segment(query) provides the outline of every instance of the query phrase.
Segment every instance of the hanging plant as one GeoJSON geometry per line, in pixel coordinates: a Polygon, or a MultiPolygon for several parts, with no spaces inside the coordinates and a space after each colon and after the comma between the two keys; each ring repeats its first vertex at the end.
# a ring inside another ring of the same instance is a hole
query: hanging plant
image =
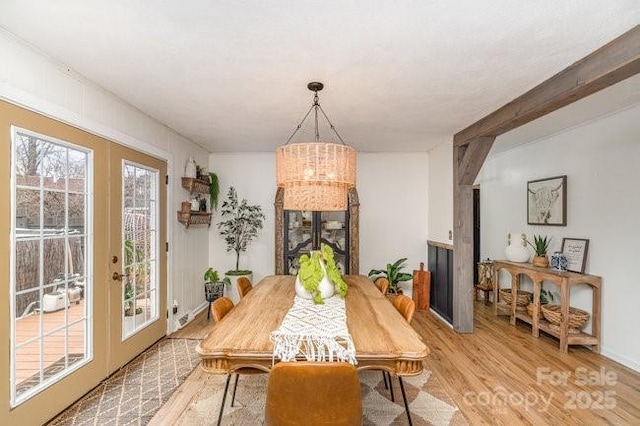
{"type": "Polygon", "coordinates": [[[220,189],[219,186],[219,181],[218,176],[214,172],[209,173],[210,179],[210,206],[212,211],[217,209],[220,189]]]}

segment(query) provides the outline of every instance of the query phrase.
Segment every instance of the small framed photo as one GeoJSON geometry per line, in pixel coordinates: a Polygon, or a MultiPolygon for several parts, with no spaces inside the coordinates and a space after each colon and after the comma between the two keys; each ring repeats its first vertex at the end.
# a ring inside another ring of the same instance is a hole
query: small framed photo
{"type": "Polygon", "coordinates": [[[569,238],[563,238],[561,250],[567,258],[567,270],[575,272],[584,273],[588,251],[589,241],[588,239],[569,238]]]}
{"type": "Polygon", "coordinates": [[[527,182],[527,223],[530,225],[542,225],[563,226],[567,226],[567,175],[530,181],[527,182]]]}

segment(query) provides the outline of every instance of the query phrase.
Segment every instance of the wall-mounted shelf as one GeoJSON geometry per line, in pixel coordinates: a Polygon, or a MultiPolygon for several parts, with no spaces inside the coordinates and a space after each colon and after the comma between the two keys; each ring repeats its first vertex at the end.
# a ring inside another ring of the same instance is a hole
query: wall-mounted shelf
{"type": "Polygon", "coordinates": [[[206,225],[209,227],[211,223],[212,213],[196,211],[182,212],[184,211],[177,211],[177,217],[178,221],[184,225],[188,229],[190,225],[206,225]]]}
{"type": "Polygon", "coordinates": [[[182,177],[182,187],[189,191],[190,194],[210,194],[210,182],[207,180],[203,180],[194,178],[182,177]]]}

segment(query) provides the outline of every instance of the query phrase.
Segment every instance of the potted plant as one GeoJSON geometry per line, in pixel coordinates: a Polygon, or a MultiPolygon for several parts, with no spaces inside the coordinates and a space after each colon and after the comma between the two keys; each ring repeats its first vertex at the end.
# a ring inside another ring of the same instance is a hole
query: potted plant
{"type": "Polygon", "coordinates": [[[296,294],[301,297],[313,300],[314,304],[323,304],[325,298],[333,296],[336,290],[342,299],[346,296],[347,288],[347,284],[343,279],[335,263],[334,254],[332,248],[322,242],[320,251],[312,251],[310,256],[305,254],[301,256],[299,261],[300,267],[296,280],[296,294]]]}
{"type": "MultiPolygon", "coordinates": [[[[553,293],[549,290],[543,288],[540,290],[539,305],[539,311],[538,318],[542,318],[541,306],[549,303],[554,300],[553,293]]],[[[529,316],[533,316],[533,307],[534,305],[532,301],[527,307],[528,312],[529,316]]]]}
{"type": "Polygon", "coordinates": [[[236,256],[235,269],[226,272],[226,277],[229,278],[231,299],[236,303],[240,300],[236,290],[235,281],[242,276],[246,276],[250,281],[252,278],[252,271],[248,270],[240,270],[239,265],[240,254],[246,251],[253,239],[257,237],[258,233],[262,228],[265,217],[259,205],[249,205],[246,198],[239,202],[236,189],[232,186],[228,190],[227,198],[223,203],[221,207],[221,220],[217,225],[221,235],[225,240],[227,252],[235,252],[236,256]]]}
{"type": "Polygon", "coordinates": [[[223,296],[224,292],[224,286],[227,280],[220,281],[218,271],[210,267],[204,272],[204,278],[205,298],[209,305],[207,319],[210,319],[211,304],[218,298],[223,296]]]}
{"type": "Polygon", "coordinates": [[[389,288],[388,292],[394,294],[402,294],[402,290],[397,287],[400,282],[411,280],[414,277],[410,274],[402,271],[408,258],[402,258],[393,263],[394,264],[388,263],[386,269],[377,270],[375,269],[370,270],[368,276],[373,279],[377,278],[381,276],[386,278],[389,282],[389,288]]]}
{"type": "Polygon", "coordinates": [[[532,262],[534,266],[546,268],[549,266],[549,261],[547,257],[547,251],[552,238],[547,236],[543,237],[540,235],[534,235],[534,243],[531,243],[528,239],[527,242],[535,251],[535,255],[532,262]]]}

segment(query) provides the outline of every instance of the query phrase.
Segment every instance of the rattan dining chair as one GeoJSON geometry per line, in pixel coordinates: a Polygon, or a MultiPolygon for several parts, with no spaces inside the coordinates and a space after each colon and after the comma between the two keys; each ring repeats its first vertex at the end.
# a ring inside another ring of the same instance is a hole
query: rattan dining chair
{"type": "Polygon", "coordinates": [[[244,298],[252,289],[253,287],[251,282],[248,278],[244,277],[239,277],[236,284],[238,292],[240,299],[244,298]]]}
{"type": "MultiPolygon", "coordinates": [[[[222,320],[234,307],[232,300],[226,297],[222,297],[214,301],[212,307],[212,313],[216,323],[222,320]]],[[[267,373],[264,371],[248,367],[246,368],[240,368],[234,372],[235,378],[233,390],[232,394],[231,407],[234,406],[239,377],[240,375],[265,374],[267,373]]],[[[226,379],[224,391],[219,413],[217,424],[219,426],[223,415],[224,407],[232,373],[228,374],[226,379]]]]}
{"type": "Polygon", "coordinates": [[[265,410],[265,426],[297,426],[301,425],[318,426],[361,426],[363,421],[361,386],[356,369],[353,365],[343,362],[279,362],[272,369],[268,380],[265,410]]]}

